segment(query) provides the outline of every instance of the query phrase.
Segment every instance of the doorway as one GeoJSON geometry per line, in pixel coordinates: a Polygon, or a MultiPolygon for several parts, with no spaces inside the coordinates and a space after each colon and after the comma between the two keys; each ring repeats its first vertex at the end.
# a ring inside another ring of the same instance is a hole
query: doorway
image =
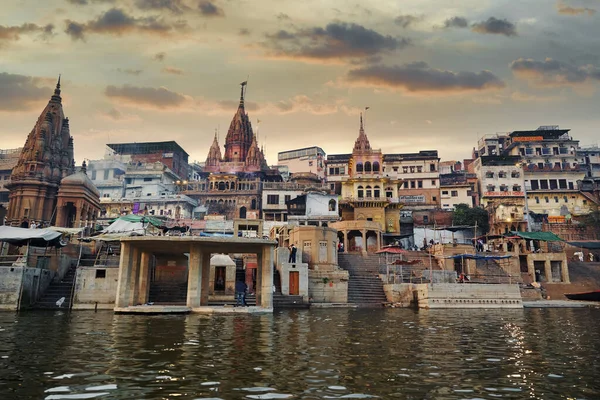
{"type": "Polygon", "coordinates": [[[216,266],[215,269],[214,289],[215,293],[217,291],[225,291],[225,289],[226,267],[222,266],[216,266]]]}
{"type": "Polygon", "coordinates": [[[299,295],[299,271],[290,271],[289,274],[289,295],[299,295]]]}

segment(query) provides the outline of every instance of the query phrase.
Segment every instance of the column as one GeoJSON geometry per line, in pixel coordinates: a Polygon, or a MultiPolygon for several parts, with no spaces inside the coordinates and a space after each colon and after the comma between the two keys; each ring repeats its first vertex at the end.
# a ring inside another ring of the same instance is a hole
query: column
{"type": "Polygon", "coordinates": [[[551,268],[551,264],[550,260],[545,260],[544,266],[547,282],[552,283],[553,281],[552,273],[551,268]]]}
{"type": "Polygon", "coordinates": [[[375,232],[377,236],[376,235],[377,241],[377,250],[378,252],[381,248],[381,235],[382,233],[377,231],[375,232]]]}
{"type": "Polygon", "coordinates": [[[141,253],[138,279],[136,304],[144,304],[148,302],[149,288],[150,261],[152,257],[151,253],[145,251],[141,253]]]}
{"type": "Polygon", "coordinates": [[[349,246],[348,248],[349,243],[348,238],[348,232],[345,230],[343,230],[343,238],[344,248],[344,252],[348,252],[349,250],[349,246]]]}
{"type": "Polygon", "coordinates": [[[202,247],[198,244],[192,244],[190,250],[188,274],[187,307],[195,308],[208,305],[208,292],[210,265],[210,253],[203,251],[202,247]]]}
{"type": "Polygon", "coordinates": [[[138,288],[141,253],[141,249],[134,247],[132,251],[129,285],[128,289],[129,299],[129,305],[132,306],[138,305],[137,301],[138,295],[138,288]]]}
{"type": "Polygon", "coordinates": [[[257,303],[260,307],[269,309],[273,307],[273,271],[274,247],[270,245],[266,245],[262,247],[262,254],[259,254],[258,258],[261,262],[258,262],[257,281],[258,290],[257,291],[257,303]]]}
{"type": "Polygon", "coordinates": [[[362,243],[363,241],[362,248],[362,253],[367,253],[367,239],[366,232],[365,230],[361,230],[362,238],[362,243]]]}
{"type": "Polygon", "coordinates": [[[121,242],[121,248],[120,261],[115,306],[118,307],[127,307],[129,299],[128,289],[129,287],[129,281],[131,277],[132,246],[129,242],[121,242]]]}

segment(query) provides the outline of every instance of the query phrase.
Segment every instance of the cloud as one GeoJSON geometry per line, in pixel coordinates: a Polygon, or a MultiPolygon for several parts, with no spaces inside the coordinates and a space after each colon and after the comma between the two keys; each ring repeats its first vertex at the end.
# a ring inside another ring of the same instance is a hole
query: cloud
{"type": "Polygon", "coordinates": [[[25,34],[38,33],[43,37],[47,37],[52,35],[54,31],[54,24],[48,24],[43,26],[32,23],[26,23],[19,26],[6,26],[0,25],[0,47],[3,42],[16,41],[20,39],[21,35],[25,34]]]}
{"type": "Polygon", "coordinates": [[[115,121],[119,121],[123,122],[128,121],[140,120],[140,117],[138,115],[130,114],[126,114],[113,107],[113,108],[101,113],[101,116],[108,119],[115,121]]]}
{"type": "Polygon", "coordinates": [[[184,30],[187,26],[186,22],[180,21],[170,23],[156,17],[150,17],[136,18],[127,14],[122,10],[117,8],[113,8],[100,15],[97,19],[82,23],[66,20],[66,27],[65,32],[74,40],[83,40],[88,33],[105,34],[117,35],[118,36],[128,33],[143,33],[167,36],[172,34],[176,31],[184,30]]]}
{"type": "Polygon", "coordinates": [[[159,61],[160,62],[164,61],[166,57],[166,53],[164,52],[158,52],[160,53],[156,53],[153,58],[155,61],[159,61]]]}
{"type": "Polygon", "coordinates": [[[46,101],[48,101],[52,93],[52,88],[42,86],[46,83],[46,79],[16,74],[0,73],[0,112],[5,111],[28,111],[40,106],[46,101]]]}
{"type": "Polygon", "coordinates": [[[498,19],[494,17],[490,17],[485,21],[480,22],[472,25],[472,31],[477,33],[484,34],[499,34],[507,36],[516,36],[517,34],[515,25],[506,19],[498,19]]]}
{"type": "Polygon", "coordinates": [[[69,3],[76,5],[87,5],[91,2],[92,3],[113,3],[116,1],[114,0],[65,0],[69,3]]]}
{"type": "Polygon", "coordinates": [[[408,92],[418,93],[422,92],[429,93],[456,93],[478,91],[503,88],[506,84],[490,71],[482,71],[477,73],[465,71],[456,72],[431,68],[424,62],[416,62],[399,66],[390,66],[376,65],[350,70],[346,76],[346,80],[360,86],[376,86],[404,90],[408,92]]]}
{"type": "Polygon", "coordinates": [[[563,2],[559,1],[557,4],[558,14],[568,15],[575,16],[585,14],[591,16],[595,14],[596,10],[591,8],[583,7],[572,7],[567,5],[563,2]]]}
{"type": "MultiPolygon", "coordinates": [[[[296,113],[306,113],[316,115],[326,115],[341,112],[348,115],[357,115],[363,110],[355,107],[348,106],[344,100],[339,98],[322,98],[319,96],[312,97],[302,94],[278,101],[261,103],[245,102],[245,108],[252,113],[261,114],[271,114],[284,115],[296,113]]],[[[198,101],[198,108],[210,114],[229,115],[233,114],[239,103],[233,100],[215,101],[198,101]]]]}
{"type": "Polygon", "coordinates": [[[465,17],[456,16],[445,20],[447,21],[444,22],[444,27],[447,28],[466,28],[468,25],[468,21],[465,17]]]}
{"type": "Polygon", "coordinates": [[[191,9],[181,0],[135,0],[135,6],[141,10],[157,10],[161,11],[166,10],[170,11],[175,14],[181,14],[191,9]]]}
{"type": "Polygon", "coordinates": [[[276,15],[276,18],[281,21],[286,20],[291,20],[291,18],[288,14],[282,13],[280,13],[276,15]]]}
{"type": "Polygon", "coordinates": [[[139,87],[130,85],[126,85],[119,87],[111,85],[106,86],[105,95],[111,98],[130,106],[163,110],[183,108],[191,99],[190,97],[170,90],[164,87],[155,88],[149,87],[139,87]]]}
{"type": "Polygon", "coordinates": [[[511,93],[510,97],[513,101],[518,102],[545,102],[558,101],[563,98],[560,96],[543,96],[532,94],[527,93],[519,91],[514,91],[516,92],[511,93]]]}
{"type": "Polygon", "coordinates": [[[546,57],[545,61],[538,61],[531,59],[520,58],[510,63],[510,68],[517,77],[531,81],[534,84],[540,86],[561,86],[578,85],[592,81],[600,81],[600,68],[590,64],[579,67],[546,57]]]}
{"type": "Polygon", "coordinates": [[[243,36],[249,36],[251,33],[252,32],[248,29],[246,28],[242,28],[238,30],[238,35],[243,36]]]}
{"type": "Polygon", "coordinates": [[[418,16],[410,15],[406,14],[408,15],[400,15],[394,19],[395,24],[403,28],[407,28],[411,25],[422,20],[423,18],[422,16],[418,16]]]}
{"type": "Polygon", "coordinates": [[[287,58],[311,61],[337,61],[341,59],[370,57],[389,52],[406,47],[410,44],[410,40],[405,38],[398,39],[388,35],[383,35],[375,31],[353,23],[340,23],[336,22],[328,24],[325,28],[318,27],[299,29],[293,32],[282,30],[266,35],[268,42],[262,44],[268,51],[268,55],[277,58],[287,58]]]}
{"type": "Polygon", "coordinates": [[[181,69],[174,67],[170,66],[166,66],[168,67],[164,67],[161,71],[164,73],[178,75],[184,75],[184,71],[181,69]]]}
{"type": "Polygon", "coordinates": [[[138,76],[139,75],[144,71],[140,69],[133,70],[135,69],[125,69],[117,68],[117,72],[123,73],[126,74],[138,76]]]}
{"type": "Polygon", "coordinates": [[[202,15],[208,17],[224,17],[225,15],[223,9],[215,5],[214,2],[206,0],[202,0],[198,5],[199,10],[202,15]]]}

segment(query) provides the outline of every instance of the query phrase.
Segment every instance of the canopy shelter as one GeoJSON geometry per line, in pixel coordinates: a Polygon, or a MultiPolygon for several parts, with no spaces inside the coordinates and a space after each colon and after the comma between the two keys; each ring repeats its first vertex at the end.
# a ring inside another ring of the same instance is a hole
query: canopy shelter
{"type": "Polygon", "coordinates": [[[154,235],[158,235],[161,227],[164,225],[161,220],[154,217],[134,215],[130,215],[122,216],[112,221],[110,225],[103,230],[101,234],[90,238],[93,240],[111,241],[118,240],[122,237],[135,236],[143,236],[149,234],[154,235]]]}
{"type": "Polygon", "coordinates": [[[6,242],[13,245],[20,246],[28,245],[36,247],[62,247],[66,246],[66,243],[61,241],[62,234],[63,233],[48,229],[34,229],[5,226],[0,226],[0,242],[6,242]]]}
{"type": "Polygon", "coordinates": [[[386,246],[375,253],[378,254],[402,254],[407,253],[407,250],[401,249],[400,247],[396,246],[386,246]]]}
{"type": "Polygon", "coordinates": [[[562,242],[563,240],[552,232],[530,232],[512,231],[511,234],[518,237],[529,240],[534,240],[550,242],[562,242]]]}
{"type": "Polygon", "coordinates": [[[51,226],[46,229],[48,229],[54,231],[59,232],[63,234],[67,234],[72,235],[81,233],[85,228],[84,227],[76,228],[69,228],[61,227],[51,226]]]}
{"type": "Polygon", "coordinates": [[[597,250],[600,249],[600,241],[575,241],[571,242],[567,242],[569,245],[585,249],[593,250],[597,250]]]}

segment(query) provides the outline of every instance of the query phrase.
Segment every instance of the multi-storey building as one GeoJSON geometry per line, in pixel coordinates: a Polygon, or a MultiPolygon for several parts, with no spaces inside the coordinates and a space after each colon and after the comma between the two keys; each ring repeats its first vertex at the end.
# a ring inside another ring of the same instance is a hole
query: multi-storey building
{"type": "Polygon", "coordinates": [[[288,166],[289,173],[295,173],[308,172],[313,173],[322,179],[325,177],[326,173],[324,164],[326,155],[325,151],[322,148],[315,146],[310,147],[286,151],[278,153],[278,165],[288,166]]]}
{"type": "Polygon", "coordinates": [[[455,173],[440,174],[440,194],[441,208],[444,210],[453,210],[457,204],[466,204],[471,207],[475,205],[475,197],[473,193],[473,183],[469,181],[469,174],[462,172],[453,172],[455,173]]]}

